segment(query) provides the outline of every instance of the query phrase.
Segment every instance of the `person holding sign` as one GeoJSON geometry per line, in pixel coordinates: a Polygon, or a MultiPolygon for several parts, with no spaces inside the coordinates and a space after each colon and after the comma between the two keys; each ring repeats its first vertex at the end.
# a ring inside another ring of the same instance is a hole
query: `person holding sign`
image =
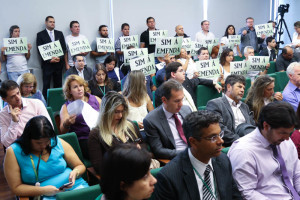
{"type": "Polygon", "coordinates": [[[196,68],[195,63],[191,57],[191,56],[189,53],[188,55],[186,50],[182,48],[180,52],[179,57],[176,61],[182,64],[182,66],[187,75],[188,79],[197,78],[199,75],[196,68]]]}
{"type": "Polygon", "coordinates": [[[189,38],[189,36],[184,33],[184,30],[182,25],[178,25],[175,27],[175,31],[176,33],[174,37],[176,37],[180,36],[184,38],[189,38]]]}
{"type": "Polygon", "coordinates": [[[230,69],[230,62],[233,62],[234,60],[234,53],[232,49],[226,48],[222,53],[220,57],[220,69],[222,73],[221,74],[219,79],[217,80],[224,86],[225,81],[227,77],[231,74],[230,69]]]}
{"type": "Polygon", "coordinates": [[[276,46],[276,41],[274,37],[269,37],[266,39],[267,47],[265,48],[261,51],[260,51],[259,55],[262,56],[270,56],[269,61],[274,61],[274,62],[276,61],[276,57],[277,57],[275,48],[276,46]]]}
{"type": "MultiPolygon", "coordinates": [[[[11,54],[5,55],[5,49],[6,51],[7,47],[2,47],[1,50],[1,58],[2,62],[3,62],[7,61],[6,66],[8,78],[10,80],[17,81],[17,78],[21,75],[29,72],[27,65],[27,61],[30,57],[30,51],[32,47],[32,45],[31,44],[27,44],[28,52],[24,54],[25,53],[19,54],[11,54]]],[[[20,36],[20,30],[19,26],[15,25],[12,25],[9,30],[10,34],[10,38],[19,38],[20,36]]],[[[0,71],[1,69],[1,64],[0,66],[0,71]]]]}
{"type": "Polygon", "coordinates": [[[69,114],[67,106],[73,102],[77,100],[81,100],[85,102],[91,106],[93,110],[99,111],[101,102],[101,99],[89,93],[90,91],[87,83],[84,79],[77,75],[69,75],[66,79],[63,87],[63,91],[65,96],[66,102],[62,107],[60,113],[60,119],[61,121],[60,126],[60,130],[62,134],[69,132],[75,132],[78,138],[80,147],[82,151],[82,153],[85,158],[89,158],[88,151],[88,137],[90,132],[90,128],[84,118],[82,113],[78,114],[79,115],[73,114],[69,114]]]}
{"type": "Polygon", "coordinates": [[[292,48],[294,48],[295,49],[295,53],[298,53],[298,56],[300,56],[300,21],[298,21],[294,23],[295,34],[294,32],[293,36],[292,45],[291,44],[292,48]]]}
{"type": "Polygon", "coordinates": [[[150,45],[149,42],[149,31],[154,30],[158,30],[155,27],[155,19],[152,17],[148,17],[146,21],[146,23],[148,27],[148,29],[141,34],[140,39],[140,48],[148,48],[148,54],[154,53],[155,51],[155,45],[150,45]]]}
{"type": "Polygon", "coordinates": [[[207,20],[205,20],[201,22],[201,26],[202,30],[197,33],[195,37],[195,41],[198,42],[203,42],[203,40],[211,40],[215,38],[215,35],[211,32],[209,30],[210,22],[207,20]]]}
{"type": "MultiPolygon", "coordinates": [[[[234,36],[236,35],[235,31],[235,27],[232,25],[228,25],[225,31],[225,33],[223,37],[222,37],[220,42],[222,46],[226,45],[230,45],[229,36],[234,36]]],[[[239,47],[239,44],[234,44],[233,53],[234,51],[234,56],[237,56],[242,57],[242,54],[239,47]]]]}
{"type": "MultiPolygon", "coordinates": [[[[93,42],[91,48],[92,48],[91,55],[92,56],[95,58],[96,64],[100,63],[104,63],[105,60],[108,56],[113,55],[115,54],[105,51],[107,52],[98,52],[97,49],[97,44],[96,40],[94,41],[93,42]]],[[[100,25],[98,30],[99,32],[100,38],[109,38],[108,35],[108,27],[105,25],[100,25]]]]}
{"type": "Polygon", "coordinates": [[[117,59],[112,55],[111,55],[107,57],[104,62],[104,65],[108,73],[108,77],[111,79],[113,79],[119,83],[121,83],[121,81],[124,77],[123,73],[121,71],[118,67],[115,67],[117,63],[117,59]]]}
{"type": "MultiPolygon", "coordinates": [[[[54,88],[58,88],[62,87],[62,70],[64,66],[64,62],[63,60],[64,56],[59,56],[61,57],[54,57],[53,56],[51,60],[45,60],[45,62],[42,58],[43,83],[43,94],[46,99],[47,97],[47,91],[50,87],[51,79],[53,79],[53,86],[54,88]]],[[[66,45],[63,33],[61,31],[55,30],[55,21],[54,17],[50,16],[46,16],[45,23],[46,29],[38,33],[37,34],[36,44],[39,46],[47,44],[52,42],[57,41],[59,42],[64,54],[66,51],[66,45]]]]}
{"type": "Polygon", "coordinates": [[[88,85],[91,91],[91,94],[97,96],[101,99],[104,97],[107,92],[112,91],[112,90],[117,92],[121,91],[121,86],[116,80],[112,79],[109,78],[108,75],[107,71],[103,64],[96,64],[95,67],[95,69],[93,73],[93,77],[89,82],[88,80],[88,85]]]}
{"type": "Polygon", "coordinates": [[[66,77],[72,74],[78,75],[86,81],[88,81],[92,79],[92,73],[93,75],[92,69],[86,66],[84,62],[84,57],[80,55],[74,55],[73,58],[74,66],[67,70],[65,75],[66,77]]]}
{"type": "Polygon", "coordinates": [[[254,26],[254,20],[252,17],[248,17],[246,20],[247,26],[240,29],[238,34],[241,35],[241,41],[240,48],[243,53],[246,46],[252,46],[254,49],[255,53],[258,53],[258,44],[264,43],[265,35],[260,36],[262,37],[257,37],[256,32],[254,26]]]}
{"type": "MultiPolygon", "coordinates": [[[[67,70],[72,66],[74,66],[73,58],[71,54],[69,44],[71,44],[73,42],[85,40],[87,40],[86,36],[80,34],[80,25],[78,21],[71,21],[70,24],[70,28],[71,34],[65,37],[66,42],[68,51],[66,52],[65,57],[66,68],[67,70]]],[[[85,66],[86,64],[86,56],[89,52],[89,51],[87,52],[80,52],[80,55],[84,56],[85,66]]],[[[89,44],[88,45],[89,47],[89,44]]]]}
{"type": "Polygon", "coordinates": [[[121,44],[120,37],[129,36],[129,33],[130,27],[128,23],[123,23],[121,26],[121,30],[123,34],[123,35],[119,37],[115,44],[115,49],[118,60],[118,65],[121,69],[122,71],[122,72],[126,77],[126,75],[130,69],[130,67],[128,66],[124,66],[121,68],[121,65],[123,65],[124,61],[124,58],[123,51],[121,51],[121,44]]]}

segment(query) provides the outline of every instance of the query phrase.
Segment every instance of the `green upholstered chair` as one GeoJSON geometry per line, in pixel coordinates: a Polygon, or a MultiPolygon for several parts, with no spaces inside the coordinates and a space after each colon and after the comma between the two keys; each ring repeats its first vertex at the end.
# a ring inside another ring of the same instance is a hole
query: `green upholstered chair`
{"type": "Polygon", "coordinates": [[[50,117],[52,121],[52,125],[53,124],[56,135],[60,134],[59,133],[57,125],[55,119],[53,111],[51,107],[47,107],[47,110],[50,117]]]}
{"type": "Polygon", "coordinates": [[[277,78],[277,74],[275,73],[271,73],[273,74],[268,74],[269,76],[275,79],[275,84],[274,91],[276,92],[280,91],[280,90],[277,78]]]}
{"type": "Polygon", "coordinates": [[[197,106],[198,110],[202,110],[205,109],[207,102],[212,99],[217,98],[222,96],[222,93],[218,93],[218,91],[213,87],[209,87],[202,85],[198,85],[197,88],[196,95],[197,99],[197,103],[196,108],[197,106]]]}
{"type": "Polygon", "coordinates": [[[245,56],[241,57],[237,56],[234,56],[234,61],[243,61],[245,58],[245,56]]]}
{"type": "Polygon", "coordinates": [[[157,87],[157,85],[156,76],[153,76],[152,79],[153,85],[157,87]]]}
{"type": "Polygon", "coordinates": [[[276,65],[274,61],[270,61],[270,66],[267,72],[267,74],[271,74],[276,72],[276,65]]]}
{"type": "Polygon", "coordinates": [[[64,99],[63,90],[62,88],[52,88],[47,90],[47,106],[52,108],[54,115],[56,115],[60,111],[62,106],[65,102],[66,100],[64,99]]]}
{"type": "Polygon", "coordinates": [[[227,154],[230,148],[231,147],[225,147],[227,148],[223,148],[221,151],[226,154],[227,154]]]}
{"type": "Polygon", "coordinates": [[[289,80],[289,79],[286,72],[285,71],[283,72],[276,72],[277,80],[275,81],[277,85],[277,91],[281,91],[279,92],[283,91],[287,84],[288,84],[289,80]]]}
{"type": "Polygon", "coordinates": [[[56,197],[57,200],[95,200],[101,193],[101,189],[99,185],[99,184],[85,188],[71,191],[62,192],[57,194],[56,197]]]}
{"type": "Polygon", "coordinates": [[[155,91],[152,91],[153,100],[152,98],[153,102],[153,106],[155,109],[155,91]]]}
{"type": "Polygon", "coordinates": [[[250,90],[251,84],[251,79],[250,78],[246,78],[246,83],[244,93],[243,99],[244,97],[245,99],[248,93],[249,88],[250,90]]]}

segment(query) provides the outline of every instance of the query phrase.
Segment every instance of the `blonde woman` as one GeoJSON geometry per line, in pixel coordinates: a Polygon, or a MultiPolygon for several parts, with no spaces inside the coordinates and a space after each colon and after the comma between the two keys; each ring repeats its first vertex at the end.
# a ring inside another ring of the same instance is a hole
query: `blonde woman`
{"type": "Polygon", "coordinates": [[[114,91],[110,91],[103,97],[99,114],[99,116],[96,128],[95,128],[90,132],[88,140],[89,154],[90,160],[95,170],[99,175],[100,169],[103,158],[104,153],[112,147],[121,143],[138,143],[142,142],[140,133],[137,127],[131,122],[127,120],[128,112],[128,107],[126,101],[122,95],[114,91]]]}
{"type": "Polygon", "coordinates": [[[88,149],[87,142],[90,131],[89,127],[84,120],[82,114],[77,115],[70,115],[67,109],[67,105],[74,101],[79,99],[87,103],[94,109],[98,111],[101,103],[101,99],[96,96],[89,94],[90,91],[87,83],[84,79],[77,75],[69,75],[66,80],[63,87],[63,91],[65,96],[66,102],[62,107],[60,113],[60,118],[61,122],[60,125],[60,129],[62,133],[75,132],[78,138],[81,149],[84,157],[88,159],[88,149]]]}

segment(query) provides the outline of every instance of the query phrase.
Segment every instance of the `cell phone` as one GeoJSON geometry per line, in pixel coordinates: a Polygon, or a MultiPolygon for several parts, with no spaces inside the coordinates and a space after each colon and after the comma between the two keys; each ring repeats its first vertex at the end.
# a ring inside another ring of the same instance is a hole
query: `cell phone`
{"type": "Polygon", "coordinates": [[[59,186],[59,190],[62,190],[67,187],[71,185],[72,184],[74,183],[72,182],[68,182],[70,183],[67,183],[63,185],[60,187],[59,186]]]}

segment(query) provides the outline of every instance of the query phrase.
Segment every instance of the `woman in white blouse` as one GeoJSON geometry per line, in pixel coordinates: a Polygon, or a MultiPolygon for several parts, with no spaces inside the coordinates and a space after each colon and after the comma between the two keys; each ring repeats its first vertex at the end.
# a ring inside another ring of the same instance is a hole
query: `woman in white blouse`
{"type": "Polygon", "coordinates": [[[300,21],[298,21],[294,23],[294,27],[295,31],[293,35],[292,46],[295,50],[295,53],[298,53],[300,56],[300,21]]]}

